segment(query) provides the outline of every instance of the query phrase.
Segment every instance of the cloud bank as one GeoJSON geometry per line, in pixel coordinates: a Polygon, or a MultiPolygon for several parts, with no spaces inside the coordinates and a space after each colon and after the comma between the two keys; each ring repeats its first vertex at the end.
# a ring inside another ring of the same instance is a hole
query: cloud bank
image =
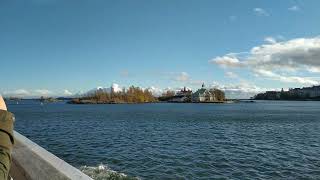
{"type": "Polygon", "coordinates": [[[224,91],[227,98],[230,99],[236,99],[247,98],[245,99],[252,97],[258,93],[273,90],[280,90],[278,89],[266,88],[262,88],[255,85],[251,83],[249,83],[245,81],[240,81],[239,83],[233,84],[232,83],[228,84],[224,84],[216,82],[213,82],[211,86],[212,88],[216,88],[220,89],[224,91]]]}
{"type": "Polygon", "coordinates": [[[16,90],[6,91],[2,92],[2,95],[6,97],[15,97],[28,98],[32,98],[44,96],[46,97],[57,96],[72,96],[73,94],[73,93],[66,89],[60,92],[56,92],[46,89],[40,89],[30,90],[22,89],[18,89],[16,90]]]}
{"type": "Polygon", "coordinates": [[[256,76],[287,83],[298,83],[304,85],[315,85],[320,83],[312,77],[305,76],[306,74],[313,73],[320,73],[320,37],[315,37],[313,38],[299,38],[281,42],[277,42],[274,39],[268,38],[269,43],[258,46],[252,48],[245,57],[241,57],[235,53],[230,53],[226,55],[216,57],[209,61],[210,63],[215,64],[223,68],[246,68],[256,76]]]}

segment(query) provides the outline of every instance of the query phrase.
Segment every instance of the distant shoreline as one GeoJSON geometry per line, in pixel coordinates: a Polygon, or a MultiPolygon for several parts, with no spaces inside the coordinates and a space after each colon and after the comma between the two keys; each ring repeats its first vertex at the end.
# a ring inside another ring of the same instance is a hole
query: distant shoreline
{"type": "Polygon", "coordinates": [[[259,101],[320,101],[320,99],[254,99],[252,100],[259,101]]]}
{"type": "Polygon", "coordinates": [[[182,104],[226,104],[230,103],[245,102],[249,102],[251,103],[255,101],[250,100],[244,101],[228,100],[226,101],[221,101],[203,102],[181,102],[165,101],[147,102],[103,102],[85,101],[69,101],[66,103],[71,104],[80,104],[78,105],[85,104],[83,105],[90,104],[88,105],[92,104],[94,105],[95,104],[150,104],[165,103],[182,104]]]}

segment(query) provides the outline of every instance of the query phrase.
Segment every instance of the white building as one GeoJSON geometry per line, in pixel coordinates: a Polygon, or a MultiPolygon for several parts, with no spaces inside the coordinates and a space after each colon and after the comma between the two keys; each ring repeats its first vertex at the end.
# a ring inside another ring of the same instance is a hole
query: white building
{"type": "Polygon", "coordinates": [[[209,91],[211,90],[206,89],[204,85],[205,84],[203,84],[201,89],[197,90],[196,92],[192,94],[192,102],[211,102],[215,100],[215,96],[214,94],[209,91]]]}
{"type": "Polygon", "coordinates": [[[290,88],[289,93],[299,94],[298,95],[302,96],[306,96],[310,98],[320,97],[320,86],[314,86],[313,87],[309,87],[297,88],[291,89],[290,88]]]}

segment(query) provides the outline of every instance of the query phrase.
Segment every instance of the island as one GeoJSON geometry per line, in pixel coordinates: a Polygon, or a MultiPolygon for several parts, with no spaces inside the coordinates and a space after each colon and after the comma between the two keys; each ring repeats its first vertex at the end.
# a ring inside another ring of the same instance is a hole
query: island
{"type": "Polygon", "coordinates": [[[103,89],[98,89],[92,92],[90,92],[78,98],[75,98],[68,102],[68,103],[73,104],[121,104],[125,103],[129,104],[136,103],[148,103],[157,102],[157,98],[153,96],[151,92],[147,89],[144,90],[144,89],[137,87],[132,86],[127,89],[123,89],[122,91],[115,91],[112,87],[110,92],[107,91],[103,89]]]}
{"type": "Polygon", "coordinates": [[[159,97],[159,101],[162,101],[176,103],[222,103],[226,102],[225,95],[225,93],[221,90],[214,88],[206,88],[204,84],[202,84],[202,87],[195,92],[193,94],[192,90],[185,87],[179,91],[175,92],[176,91],[167,91],[164,93],[159,97]]]}
{"type": "Polygon", "coordinates": [[[267,91],[264,93],[260,93],[254,96],[253,99],[258,100],[301,100],[299,101],[313,100],[317,101],[320,100],[320,86],[313,86],[311,87],[295,88],[291,88],[287,91],[284,91],[283,89],[280,91],[267,91]]]}
{"type": "Polygon", "coordinates": [[[45,103],[52,103],[60,101],[59,99],[51,97],[47,97],[41,96],[39,100],[40,102],[45,103]]]}
{"type": "Polygon", "coordinates": [[[78,98],[74,98],[67,103],[74,104],[119,104],[148,103],[164,102],[177,103],[222,103],[226,102],[225,95],[223,91],[215,88],[206,88],[204,84],[202,84],[202,87],[193,93],[191,89],[185,87],[182,89],[177,91],[169,90],[165,92],[159,97],[154,96],[149,89],[145,89],[138,87],[132,86],[127,89],[123,89],[122,91],[117,91],[112,87],[108,90],[101,88],[87,93],[78,98]]]}

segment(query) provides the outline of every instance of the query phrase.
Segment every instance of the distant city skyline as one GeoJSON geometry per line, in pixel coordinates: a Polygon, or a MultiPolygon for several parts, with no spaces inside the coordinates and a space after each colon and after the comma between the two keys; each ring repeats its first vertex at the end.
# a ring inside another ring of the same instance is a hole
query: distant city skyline
{"type": "Polygon", "coordinates": [[[159,1],[141,0],[134,1],[124,0],[115,1],[85,0],[32,0],[28,1],[12,0],[2,0],[0,4],[0,57],[1,61],[0,92],[3,96],[17,95],[26,97],[45,96],[67,96],[85,92],[98,87],[109,87],[114,84],[121,88],[133,85],[158,91],[181,88],[185,86],[197,90],[203,82],[209,87],[215,87],[225,90],[228,98],[248,98],[257,93],[269,90],[278,90],[282,88],[299,87],[318,85],[320,81],[320,13],[318,9],[320,1],[285,0],[281,1],[271,0],[260,1],[260,0],[237,1],[227,0],[221,1],[201,0],[163,0],[159,1]]]}

